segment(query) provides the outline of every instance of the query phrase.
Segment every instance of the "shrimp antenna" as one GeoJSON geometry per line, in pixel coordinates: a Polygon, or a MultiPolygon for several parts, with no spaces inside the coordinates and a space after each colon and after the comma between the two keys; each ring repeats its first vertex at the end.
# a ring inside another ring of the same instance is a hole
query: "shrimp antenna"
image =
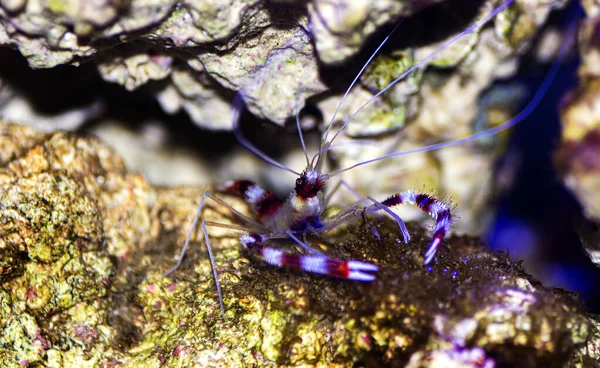
{"type": "Polygon", "coordinates": [[[529,116],[546,94],[567,54],[576,33],[576,22],[569,27],[566,33],[565,40],[561,46],[557,56],[542,83],[534,96],[524,109],[511,119],[499,126],[462,138],[457,139],[407,151],[394,153],[358,163],[346,168],[338,170],[329,175],[332,177],[357,167],[382,160],[392,157],[396,157],[414,153],[421,153],[434,150],[471,142],[481,138],[496,134],[514,126],[529,116]]]}
{"type": "Polygon", "coordinates": [[[380,142],[373,140],[360,140],[356,139],[358,140],[353,140],[345,141],[341,143],[334,145],[328,145],[322,148],[317,152],[316,156],[318,156],[326,152],[337,149],[343,147],[355,145],[372,146],[380,146],[381,144],[380,142]]]}
{"type": "Polygon", "coordinates": [[[509,0],[492,10],[489,14],[485,16],[477,22],[468,27],[460,33],[444,43],[433,52],[418,62],[395,79],[361,106],[357,111],[353,113],[350,117],[340,128],[330,141],[333,142],[344,128],[355,118],[357,114],[373,101],[411,73],[416,69],[422,67],[427,62],[433,58],[450,45],[465,36],[471,33],[475,29],[479,28],[499,13],[504,10],[514,2],[514,0],[509,0]]]}
{"type": "MultiPolygon", "coordinates": [[[[304,155],[305,155],[307,166],[310,166],[310,161],[308,155],[307,149],[305,143],[299,116],[302,108],[298,107],[295,117],[297,129],[299,136],[304,155]]],[[[298,102],[298,99],[300,91],[296,93],[296,99],[298,102]]]]}
{"type": "Polygon", "coordinates": [[[244,100],[242,94],[238,92],[235,96],[232,104],[233,106],[233,118],[232,129],[235,136],[239,143],[251,152],[268,163],[274,166],[287,171],[296,175],[300,175],[301,174],[287,167],[271,158],[253,145],[244,137],[240,127],[239,122],[244,106],[244,100]]]}
{"type": "Polygon", "coordinates": [[[326,142],[329,133],[332,127],[336,117],[347,96],[360,77],[373,59],[388,40],[404,20],[403,17],[395,26],[392,30],[380,44],[363,66],[350,85],[346,91],[344,95],[340,101],[329,123],[323,139],[324,142],[326,142]]]}

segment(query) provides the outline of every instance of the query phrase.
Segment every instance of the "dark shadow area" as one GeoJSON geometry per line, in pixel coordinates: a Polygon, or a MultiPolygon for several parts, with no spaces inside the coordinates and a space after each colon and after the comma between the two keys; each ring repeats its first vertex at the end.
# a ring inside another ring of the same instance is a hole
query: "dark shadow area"
{"type": "Polygon", "coordinates": [[[306,5],[309,0],[287,1],[273,1],[265,2],[265,9],[269,12],[270,21],[274,24],[271,26],[281,29],[287,29],[299,26],[300,19],[307,16],[307,9],[306,5]]]}
{"type": "Polygon", "coordinates": [[[99,97],[99,92],[106,84],[99,76],[95,66],[89,62],[78,67],[63,65],[48,69],[30,69],[26,61],[18,51],[6,48],[0,48],[0,80],[8,84],[19,94],[25,97],[39,113],[51,115],[78,107],[82,107],[91,104],[99,97]]]}
{"type": "Polygon", "coordinates": [[[99,74],[95,63],[87,63],[78,67],[70,66],[60,66],[49,69],[30,70],[25,59],[16,51],[0,47],[0,78],[19,94],[24,96],[38,113],[50,115],[59,114],[78,107],[83,107],[100,100],[104,108],[103,113],[80,128],[80,132],[86,133],[102,120],[114,120],[122,123],[134,130],[139,129],[149,120],[165,122],[170,133],[170,141],[173,146],[184,146],[206,156],[219,155],[233,148],[236,143],[232,134],[228,132],[213,132],[200,129],[190,119],[187,113],[181,111],[173,115],[166,114],[154,97],[154,92],[164,81],[153,81],[132,92],[126,90],[123,86],[104,81],[99,74]]]}

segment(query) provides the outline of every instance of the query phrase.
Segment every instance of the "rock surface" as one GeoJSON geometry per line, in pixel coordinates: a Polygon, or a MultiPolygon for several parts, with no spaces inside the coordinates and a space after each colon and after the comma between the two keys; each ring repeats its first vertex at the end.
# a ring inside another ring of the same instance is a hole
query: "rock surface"
{"type": "MultiPolygon", "coordinates": [[[[477,23],[503,2],[497,0],[459,1],[417,1],[382,0],[363,2],[340,0],[331,1],[217,0],[164,1],[148,0],[90,2],[82,0],[76,3],[0,0],[0,43],[17,48],[36,69],[65,64],[94,63],[104,80],[120,84],[130,91],[141,89],[158,100],[164,111],[172,115],[184,109],[195,123],[210,130],[230,130],[233,114],[231,103],[236,92],[244,94],[249,111],[257,117],[282,124],[308,102],[319,107],[323,125],[335,120],[336,126],[347,120],[379,90],[468,27],[477,24],[473,32],[457,41],[426,62],[355,116],[337,141],[343,146],[335,151],[336,165],[343,167],[367,158],[463,137],[502,123],[509,117],[524,91],[514,88],[507,92],[487,91],[497,78],[507,78],[515,73],[521,55],[528,49],[553,8],[559,8],[563,2],[517,1],[490,21],[477,23]],[[402,16],[403,21],[380,55],[374,59],[345,101],[335,119],[333,115],[345,89],[382,38],[402,16]],[[81,14],[71,14],[72,5],[85,8],[81,14]],[[353,144],[357,138],[369,141],[369,145],[353,144]]],[[[459,232],[478,235],[484,226],[491,195],[493,164],[502,145],[479,142],[473,145],[373,164],[370,170],[349,171],[344,178],[360,193],[381,198],[401,189],[425,190],[450,198],[459,205],[459,216],[464,219],[456,228],[459,232]]],[[[9,117],[26,116],[40,125],[72,130],[98,115],[101,106],[94,104],[70,109],[59,117],[49,119],[27,105],[17,112],[22,96],[13,96],[9,117]]],[[[423,219],[419,212],[400,210],[406,219],[423,219]]],[[[341,201],[353,201],[350,192],[341,201]]],[[[168,170],[162,177],[170,177],[168,170]]]]}
{"type": "MultiPolygon", "coordinates": [[[[450,361],[457,366],[593,367],[600,363],[600,324],[586,313],[574,295],[562,290],[546,289],[503,254],[491,254],[477,239],[453,237],[442,247],[432,268],[422,267],[423,253],[429,242],[429,234],[417,225],[409,226],[414,242],[401,244],[396,226],[371,218],[334,231],[321,241],[327,253],[343,258],[364,259],[381,265],[375,283],[351,282],[270,267],[241,249],[235,235],[219,229],[210,232],[226,309],[226,320],[221,320],[213,282],[199,231],[194,234],[192,245],[181,268],[167,278],[161,275],[174,264],[204,188],[161,188],[148,185],[140,176],[127,173],[120,158],[98,141],[62,132],[42,134],[23,126],[3,124],[0,136],[0,231],[2,262],[0,269],[0,353],[8,366],[219,366],[300,366],[407,365],[411,367],[436,367],[450,361]],[[374,236],[370,225],[376,226],[379,237],[374,236]]],[[[226,209],[210,204],[203,215],[208,220],[230,223],[233,219],[226,209]]],[[[225,201],[247,213],[240,200],[224,196],[225,201]]]]}
{"type": "MultiPolygon", "coordinates": [[[[404,16],[408,25],[399,30],[401,57],[385,58],[376,64],[377,74],[389,77],[428,55],[446,39],[472,24],[502,2],[495,0],[478,1],[479,12],[469,1],[454,3],[437,0],[415,1],[382,0],[363,2],[344,0],[281,1],[265,0],[187,0],[75,1],[3,0],[0,4],[0,45],[17,48],[33,68],[48,68],[65,64],[77,65],[89,61],[95,62],[104,80],[121,84],[130,91],[148,84],[156,89],[156,95],[166,111],[173,112],[183,107],[196,123],[210,129],[231,129],[231,92],[242,91],[252,114],[281,124],[303,106],[307,98],[321,94],[328,89],[327,74],[319,66],[347,63],[372,41],[379,42],[375,36],[404,16]],[[439,26],[421,29],[416,25],[425,22],[439,26]],[[408,35],[422,34],[423,38],[406,41],[408,35]]],[[[500,57],[520,54],[556,4],[539,1],[516,1],[509,11],[502,12],[495,23],[495,33],[505,49],[496,49],[500,57]]],[[[425,98],[416,82],[411,90],[393,93],[391,109],[385,109],[383,122],[376,122],[381,116],[363,117],[376,126],[362,129],[366,134],[401,126],[417,107],[407,105],[405,101],[417,94],[425,98]],[[408,110],[393,115],[392,110],[408,110]]],[[[465,59],[480,40],[481,26],[475,32],[423,66],[452,66],[465,59]]],[[[374,88],[381,89],[385,78],[375,78],[379,83],[369,83],[367,77],[362,86],[372,95],[374,88]]],[[[412,84],[420,78],[420,72],[412,78],[412,84]]]]}
{"type": "Polygon", "coordinates": [[[600,50],[598,46],[599,38],[597,30],[600,25],[600,5],[591,1],[582,1],[587,16],[579,29],[579,49],[582,60],[579,70],[580,81],[577,88],[564,97],[561,109],[562,137],[555,156],[556,163],[565,184],[574,194],[583,208],[585,219],[579,220],[577,225],[585,249],[593,262],[600,267],[600,231],[598,230],[600,222],[600,111],[597,107],[600,102],[600,50]]]}

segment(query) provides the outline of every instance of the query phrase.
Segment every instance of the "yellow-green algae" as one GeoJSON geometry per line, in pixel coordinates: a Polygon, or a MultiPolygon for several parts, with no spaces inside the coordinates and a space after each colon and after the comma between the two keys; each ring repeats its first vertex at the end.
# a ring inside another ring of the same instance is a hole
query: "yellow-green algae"
{"type": "MultiPolygon", "coordinates": [[[[161,276],[175,263],[203,188],[155,188],[124,170],[121,160],[98,141],[59,132],[31,139],[31,130],[13,125],[2,125],[0,142],[11,142],[13,153],[0,168],[2,251],[12,255],[4,260],[0,289],[0,355],[5,366],[116,366],[120,367],[239,366],[403,366],[429,366],[427,357],[464,355],[451,353],[457,349],[466,348],[507,364],[554,367],[572,366],[592,367],[598,364],[598,327],[571,293],[544,288],[504,255],[490,253],[476,239],[453,237],[442,247],[431,270],[422,266],[422,256],[429,243],[429,233],[417,226],[409,226],[413,242],[401,244],[395,223],[376,221],[380,241],[363,220],[334,232],[321,241],[323,248],[335,257],[361,259],[379,264],[381,268],[375,283],[352,282],[268,266],[239,247],[236,235],[219,228],[210,232],[226,310],[226,320],[222,320],[200,230],[196,233],[182,267],[168,278],[161,276]],[[26,149],[14,147],[21,138],[26,149]]],[[[236,222],[226,210],[209,203],[203,217],[217,222],[236,222]]],[[[243,202],[226,196],[226,200],[246,213],[243,202]]]]}

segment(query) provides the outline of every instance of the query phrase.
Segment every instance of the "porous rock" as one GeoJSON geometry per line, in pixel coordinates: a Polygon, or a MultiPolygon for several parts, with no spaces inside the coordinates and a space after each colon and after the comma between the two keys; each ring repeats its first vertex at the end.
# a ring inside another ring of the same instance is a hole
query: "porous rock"
{"type": "MultiPolygon", "coordinates": [[[[83,15],[64,13],[71,7],[27,2],[22,7],[6,1],[0,9],[0,43],[18,48],[34,68],[89,61],[96,64],[102,78],[131,90],[143,88],[157,99],[164,110],[172,115],[184,109],[196,124],[212,130],[230,130],[234,113],[231,103],[237,91],[242,93],[249,111],[257,117],[283,125],[309,101],[317,105],[323,114],[325,125],[331,120],[344,90],[355,76],[361,64],[392,25],[405,18],[395,34],[349,94],[335,119],[336,126],[350,119],[363,103],[397,77],[438,49],[444,43],[491,12],[501,1],[448,1],[346,1],[200,0],[180,2],[145,0],[88,3],[82,0],[77,6],[87,7],[83,15]],[[87,12],[97,8],[101,15],[92,22],[87,12]]],[[[509,78],[516,70],[521,54],[527,50],[553,8],[560,7],[562,2],[516,1],[511,7],[430,59],[355,116],[337,141],[342,145],[334,150],[337,167],[343,167],[368,158],[466,136],[503,122],[511,117],[512,108],[522,95],[520,91],[504,93],[504,100],[490,105],[482,95],[497,78],[509,78]],[[372,145],[345,144],[356,139],[368,140],[372,145]]],[[[482,229],[492,185],[492,165],[501,146],[487,142],[429,154],[373,164],[369,175],[360,169],[345,173],[345,180],[360,193],[379,198],[400,190],[424,190],[449,198],[459,205],[460,221],[455,229],[475,235],[482,229]]],[[[73,128],[96,115],[96,108],[71,111],[80,118],[62,121],[52,127],[73,128]]],[[[423,218],[421,213],[400,209],[401,215],[408,219],[423,218]]],[[[348,192],[344,200],[355,201],[348,192]]]]}
{"type": "MultiPolygon", "coordinates": [[[[214,0],[189,0],[176,2],[171,0],[73,1],[5,0],[0,3],[0,45],[17,48],[33,68],[47,68],[63,64],[77,65],[85,61],[95,61],[103,78],[132,90],[158,79],[166,82],[156,86],[158,98],[168,112],[185,105],[197,124],[214,129],[230,129],[230,105],[221,104],[215,122],[206,118],[215,109],[214,100],[178,93],[180,82],[169,76],[176,71],[189,74],[187,80],[210,79],[203,87],[221,95],[239,91],[243,93],[252,112],[257,116],[281,124],[303,106],[307,98],[321,94],[327,90],[326,77],[318,65],[344,64],[353,57],[385,27],[398,21],[399,17],[420,17],[412,23],[438,24],[423,14],[424,10],[437,7],[432,16],[443,14],[444,19],[460,18],[459,24],[445,23],[431,32],[433,40],[414,40],[408,49],[399,51],[418,57],[400,61],[402,67],[408,67],[439,46],[436,34],[454,34],[457,27],[465,27],[479,19],[461,14],[460,4],[440,4],[440,0],[414,1],[381,0],[365,2],[341,0],[332,1],[214,0]],[[458,17],[447,17],[454,12],[458,17]]],[[[496,27],[502,38],[509,41],[511,55],[518,54],[557,3],[517,1],[510,11],[501,14],[496,27]]],[[[474,44],[478,42],[477,31],[452,48],[450,60],[460,60],[468,55],[474,44]]],[[[404,112],[390,121],[390,113],[384,108],[384,120],[369,119],[375,125],[364,132],[381,131],[381,125],[391,124],[395,127],[411,114],[401,102],[404,112]]],[[[477,3],[483,14],[501,2],[489,0],[477,3]]],[[[414,27],[399,30],[401,37],[423,33],[414,27]]],[[[418,83],[413,90],[398,97],[403,101],[418,92],[418,83]]],[[[446,64],[447,54],[426,64],[446,64]]],[[[387,62],[392,65],[384,74],[401,70],[396,62],[387,62]]]]}
{"type": "MultiPolygon", "coordinates": [[[[332,256],[370,261],[381,266],[374,283],[352,282],[268,266],[241,248],[236,238],[240,233],[218,228],[209,231],[225,305],[225,320],[221,319],[213,281],[200,230],[193,233],[191,246],[180,269],[168,277],[163,276],[177,258],[204,188],[162,188],[150,186],[140,176],[126,172],[121,160],[99,141],[62,132],[40,134],[27,127],[3,124],[0,142],[2,165],[0,176],[2,263],[0,302],[1,354],[10,365],[87,366],[298,366],[406,365],[430,368],[449,360],[460,366],[492,366],[500,364],[557,367],[598,365],[598,322],[588,315],[574,294],[543,287],[503,254],[490,252],[476,238],[454,237],[443,244],[432,267],[423,267],[423,254],[430,240],[430,233],[419,226],[408,224],[413,241],[402,245],[394,222],[368,219],[341,227],[314,243],[332,256]]],[[[238,223],[228,210],[209,202],[202,218],[225,223],[238,223]]],[[[238,199],[221,196],[245,214],[248,208],[238,199]]]]}

